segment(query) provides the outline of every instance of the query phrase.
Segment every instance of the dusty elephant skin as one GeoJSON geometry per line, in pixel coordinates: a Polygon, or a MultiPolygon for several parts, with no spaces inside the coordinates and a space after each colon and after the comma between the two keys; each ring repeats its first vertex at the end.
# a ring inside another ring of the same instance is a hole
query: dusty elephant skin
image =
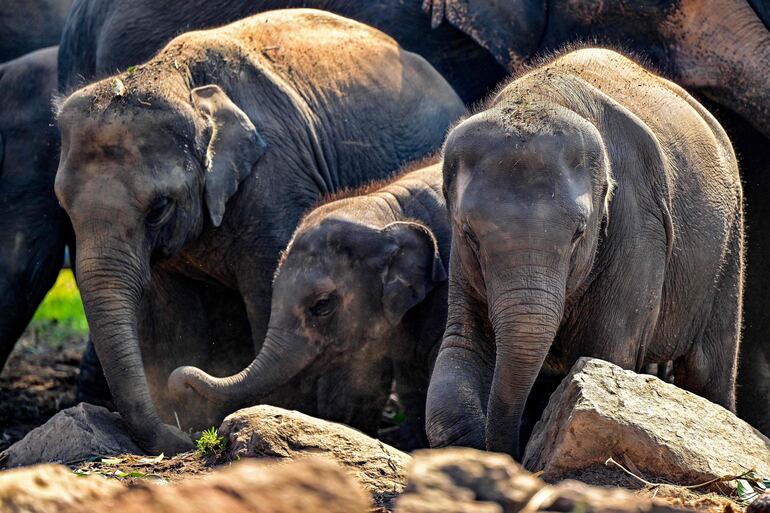
{"type": "MultiPolygon", "coordinates": [[[[725,476],[739,475],[752,468],[761,476],[770,475],[770,441],[746,423],[721,407],[650,375],[639,375],[601,360],[582,358],[574,366],[553,396],[526,449],[522,463],[531,471],[543,471],[543,478],[552,483],[584,471],[604,467],[609,471],[621,472],[617,467],[604,465],[610,456],[622,465],[631,465],[648,480],[686,485],[706,482],[725,476]]],[[[714,484],[715,491],[723,490],[731,484],[714,484]]]]}
{"type": "MultiPolygon", "coordinates": [[[[450,123],[465,112],[461,101],[442,78],[422,58],[400,49],[393,39],[359,23],[317,10],[267,12],[212,31],[190,32],[174,40],[148,64],[81,89],[63,101],[58,118],[62,136],[62,157],[56,180],[56,194],[73,223],[77,239],[77,272],[91,334],[117,407],[136,441],[145,450],[170,454],[192,447],[188,437],[166,423],[178,415],[185,426],[210,426],[223,412],[173,402],[165,387],[169,372],[180,365],[196,365],[215,375],[230,374],[244,367],[264,341],[270,307],[271,279],[278,259],[303,212],[328,193],[388,175],[405,163],[436,151],[450,123]]],[[[277,401],[314,413],[312,383],[306,387],[290,386],[277,401]]]]}
{"type": "Polygon", "coordinates": [[[54,122],[50,99],[56,90],[56,64],[57,48],[53,46],[0,65],[0,200],[0,322],[0,370],[48,290],[54,283],[62,262],[67,229],[66,215],[59,206],[53,191],[53,186],[58,160],[58,132],[51,126],[54,122]]]}
{"type": "Polygon", "coordinates": [[[161,2],[150,0],[81,0],[76,2],[68,19],[62,39],[60,86],[62,91],[70,91],[75,87],[146,61],[175,36],[184,31],[220,26],[247,16],[274,9],[293,8],[315,8],[335,13],[375,27],[396,39],[403,48],[423,56],[442,74],[466,103],[474,102],[489,93],[505,76],[505,70],[490,53],[466,34],[448,24],[432,29],[429,18],[422,11],[422,0],[373,0],[359,1],[337,0],[168,0],[161,2]],[[147,20],[139,24],[134,20],[147,20]]]}
{"type": "Polygon", "coordinates": [[[646,364],[673,361],[676,384],[734,411],[736,362],[741,316],[743,257],[742,191],[735,157],[728,139],[716,120],[681,88],[650,73],[623,56],[609,50],[589,49],[569,53],[508,84],[484,111],[462,122],[447,136],[444,159],[444,179],[452,228],[448,323],[428,393],[427,430],[432,446],[455,444],[519,454],[519,424],[525,403],[541,365],[565,373],[581,355],[602,358],[627,369],[639,369],[646,364]]]}
{"type": "Polygon", "coordinates": [[[169,389],[182,395],[199,394],[210,401],[224,404],[232,411],[245,402],[255,403],[296,375],[334,378],[333,386],[319,389],[319,417],[344,423],[375,436],[393,379],[416,439],[411,443],[426,447],[424,428],[425,399],[431,369],[446,323],[446,270],[449,248],[449,228],[442,191],[442,169],[439,163],[401,175],[394,180],[367,185],[363,189],[344,192],[344,198],[333,195],[332,200],[311,211],[301,222],[282,257],[273,284],[271,320],[265,343],[255,361],[243,372],[228,378],[213,378],[194,367],[176,369],[169,379],[169,389]]]}

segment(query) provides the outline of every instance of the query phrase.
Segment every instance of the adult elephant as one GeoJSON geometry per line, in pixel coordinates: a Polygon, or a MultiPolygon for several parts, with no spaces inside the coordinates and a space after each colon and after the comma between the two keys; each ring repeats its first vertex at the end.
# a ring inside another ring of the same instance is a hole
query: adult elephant
{"type": "Polygon", "coordinates": [[[22,2],[15,0],[0,0],[0,56],[0,63],[10,60],[39,49],[58,44],[62,30],[73,0],[26,0],[22,2]]]}
{"type": "Polygon", "coordinates": [[[422,55],[441,73],[467,104],[483,97],[505,77],[505,71],[488,52],[467,35],[448,24],[431,31],[429,18],[423,13],[421,0],[177,0],[160,2],[149,0],[76,0],[62,36],[60,63],[60,89],[66,92],[79,85],[121,71],[148,59],[173,37],[185,31],[222,25],[250,15],[274,9],[300,7],[323,9],[370,25],[392,36],[405,49],[422,55]]]}
{"type": "MultiPolygon", "coordinates": [[[[463,104],[448,84],[423,58],[402,50],[392,38],[365,25],[326,12],[302,9],[263,13],[217,29],[187,33],[175,39],[147,64],[77,91],[65,100],[58,116],[62,137],[61,161],[56,180],[56,194],[72,220],[77,240],[77,273],[93,340],[117,408],[137,441],[145,450],[169,454],[192,447],[187,435],[165,423],[178,415],[186,426],[200,427],[209,420],[208,412],[195,416],[199,405],[175,403],[164,386],[171,370],[180,365],[197,365],[214,374],[231,373],[247,364],[264,339],[270,309],[271,281],[278,257],[304,211],[328,193],[390,174],[406,162],[437,150],[449,125],[464,112],[463,104]]],[[[289,405],[314,413],[291,397],[289,405]]]]}
{"type": "Polygon", "coordinates": [[[53,191],[53,184],[58,162],[58,132],[53,126],[54,121],[51,100],[56,90],[57,47],[52,47],[31,53],[0,65],[0,105],[4,106],[0,113],[0,312],[0,371],[6,361],[17,339],[23,331],[48,290],[53,284],[61,266],[67,230],[66,216],[59,206],[53,191]]]}

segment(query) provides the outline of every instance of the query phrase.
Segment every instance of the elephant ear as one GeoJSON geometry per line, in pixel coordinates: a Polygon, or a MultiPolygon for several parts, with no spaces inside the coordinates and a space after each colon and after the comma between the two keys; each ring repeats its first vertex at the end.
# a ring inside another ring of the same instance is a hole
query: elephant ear
{"type": "Polygon", "coordinates": [[[440,257],[436,238],[428,228],[421,224],[413,222],[396,222],[388,225],[383,229],[388,242],[386,253],[390,256],[383,275],[383,284],[382,301],[386,317],[392,325],[398,324],[407,311],[422,301],[435,286],[447,280],[447,274],[440,257]]]}
{"type": "Polygon", "coordinates": [[[431,26],[434,30],[445,20],[454,27],[467,35],[489,52],[504,69],[513,71],[536,52],[546,26],[546,2],[534,2],[527,0],[508,0],[504,1],[486,0],[423,0],[422,9],[431,18],[431,26]]]}
{"type": "Polygon", "coordinates": [[[205,200],[213,225],[217,228],[221,223],[224,215],[226,202],[234,195],[240,184],[251,172],[253,167],[266,151],[266,144],[248,117],[227,95],[218,85],[207,85],[191,90],[192,101],[197,110],[207,119],[211,130],[204,162],[205,172],[205,200]]]}
{"type": "Polygon", "coordinates": [[[5,151],[4,140],[1,132],[0,134],[0,174],[2,171],[2,166],[4,159],[4,153],[5,151]]]}

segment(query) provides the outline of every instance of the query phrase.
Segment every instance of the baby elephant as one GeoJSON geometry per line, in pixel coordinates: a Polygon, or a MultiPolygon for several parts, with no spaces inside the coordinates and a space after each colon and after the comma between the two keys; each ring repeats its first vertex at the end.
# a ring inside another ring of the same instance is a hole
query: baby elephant
{"type": "Polygon", "coordinates": [[[215,379],[194,366],[175,369],[169,379],[169,389],[182,399],[189,394],[223,405],[228,411],[255,402],[299,374],[320,378],[318,414],[327,419],[343,422],[374,435],[393,380],[419,439],[425,439],[424,426],[425,399],[430,372],[445,327],[447,287],[445,266],[449,251],[449,227],[441,186],[443,173],[439,163],[404,174],[389,183],[379,183],[319,206],[302,220],[281,260],[273,285],[272,308],[265,343],[254,361],[238,375],[215,379]]]}
{"type": "Polygon", "coordinates": [[[541,366],[565,373],[580,356],[597,357],[635,371],[648,364],[674,361],[675,384],[734,411],[734,385],[741,319],[743,256],[742,190],[735,156],[725,132],[708,112],[677,85],[656,76],[617,53],[599,48],[571,52],[513,81],[494,98],[486,109],[454,127],[445,144],[444,182],[452,231],[447,328],[436,362],[427,399],[427,432],[432,446],[465,445],[518,455],[520,423],[525,402],[541,366]]]}

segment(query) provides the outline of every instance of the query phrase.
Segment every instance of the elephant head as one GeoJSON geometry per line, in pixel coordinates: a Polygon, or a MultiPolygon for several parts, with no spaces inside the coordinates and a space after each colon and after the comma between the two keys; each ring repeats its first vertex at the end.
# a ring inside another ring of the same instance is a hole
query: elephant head
{"type": "Polygon", "coordinates": [[[543,52],[552,52],[579,41],[592,41],[629,48],[644,56],[686,88],[701,93],[742,116],[764,134],[770,137],[770,32],[767,25],[768,9],[761,2],[741,0],[640,0],[629,2],[621,0],[587,1],[560,0],[549,2],[525,0],[424,0],[423,8],[431,17],[433,27],[445,21],[467,34],[491,53],[501,65],[514,72],[521,72],[524,65],[543,52]]]}
{"type": "Polygon", "coordinates": [[[328,373],[341,366],[359,368],[352,373],[359,380],[344,384],[361,396],[382,395],[383,390],[372,390],[372,386],[385,387],[385,398],[391,385],[371,379],[378,374],[365,368],[393,354],[393,340],[402,336],[398,331],[405,313],[422,301],[431,290],[447,278],[438,251],[437,242],[430,230],[418,222],[395,222],[381,228],[370,226],[353,218],[328,216],[322,208],[315,211],[300,225],[281,262],[274,281],[270,322],[263,347],[252,363],[239,374],[223,378],[214,378],[193,367],[183,367],[174,371],[169,379],[169,389],[178,396],[197,395],[224,405],[231,411],[248,402],[253,403],[302,372],[328,373]]]}
{"type": "Polygon", "coordinates": [[[475,363],[466,358],[449,365],[438,362],[429,388],[428,421],[441,424],[445,400],[458,402],[486,417],[486,426],[476,427],[478,419],[470,418],[464,433],[447,424],[438,430],[429,425],[432,445],[460,443],[484,446],[491,450],[517,455],[519,431],[526,400],[560,327],[566,303],[590,275],[598,243],[609,220],[609,203],[613,186],[604,144],[595,126],[561,107],[550,107],[540,112],[536,106],[531,112],[517,111],[515,116],[486,111],[470,118],[451,131],[445,146],[444,176],[452,233],[448,322],[441,352],[471,347],[483,362],[475,363]],[[445,387],[448,382],[459,383],[479,375],[479,388],[489,388],[466,401],[467,386],[445,387]],[[486,369],[469,369],[478,364],[486,369]]]}
{"type": "Polygon", "coordinates": [[[144,84],[153,83],[152,68],[141,70],[99,82],[73,94],[61,104],[58,120],[62,136],[62,154],[55,184],[56,195],[72,221],[77,241],[77,273],[93,340],[118,410],[127,422],[131,434],[146,451],[173,453],[192,446],[187,436],[162,423],[150,397],[140,353],[137,332],[137,309],[150,278],[153,261],[177,254],[185,244],[199,236],[207,222],[215,228],[222,223],[226,204],[266,150],[265,143],[252,122],[218,85],[208,85],[191,89],[182,75],[150,93],[144,84]]]}

